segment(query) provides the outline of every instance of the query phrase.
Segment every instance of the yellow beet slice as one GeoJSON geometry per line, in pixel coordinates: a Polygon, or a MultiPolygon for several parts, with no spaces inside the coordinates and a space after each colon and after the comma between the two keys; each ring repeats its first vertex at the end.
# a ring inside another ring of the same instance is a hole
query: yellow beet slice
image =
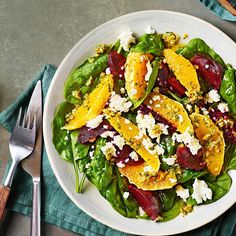
{"type": "Polygon", "coordinates": [[[176,53],[171,49],[165,49],[163,52],[164,55],[170,68],[174,73],[176,77],[180,82],[186,89],[187,91],[186,95],[191,97],[196,96],[199,91],[200,93],[200,86],[195,68],[194,67],[190,62],[190,61],[186,59],[182,56],[176,53]]]}
{"type": "Polygon", "coordinates": [[[119,114],[111,112],[111,111],[107,109],[103,111],[107,118],[110,123],[119,134],[125,139],[126,143],[132,147],[145,161],[148,165],[149,165],[156,171],[158,171],[160,166],[160,161],[158,155],[154,155],[149,152],[144,146],[142,142],[143,142],[144,139],[150,139],[147,135],[143,135],[140,139],[140,131],[138,127],[132,123],[127,119],[123,117],[119,114]]]}
{"type": "Polygon", "coordinates": [[[195,133],[201,144],[203,149],[203,155],[204,161],[207,163],[207,167],[210,173],[214,176],[216,176],[220,174],[223,165],[224,159],[224,152],[225,146],[224,139],[222,133],[218,128],[208,116],[199,114],[198,113],[194,113],[190,115],[195,132],[195,133]]]}
{"type": "Polygon", "coordinates": [[[149,174],[148,173],[144,171],[145,166],[145,162],[137,165],[127,165],[122,168],[119,168],[120,173],[124,176],[128,178],[130,183],[134,184],[139,188],[145,190],[151,190],[149,191],[168,189],[173,187],[177,182],[176,176],[174,172],[172,171],[163,171],[159,170],[158,172],[149,174]]]}
{"type": "Polygon", "coordinates": [[[75,108],[72,112],[72,119],[66,124],[64,128],[68,130],[73,130],[79,128],[83,126],[90,120],[94,118],[101,113],[105,106],[113,89],[114,83],[113,76],[111,75],[106,75],[101,78],[100,82],[97,86],[84,100],[82,105],[75,108]]]}
{"type": "Polygon", "coordinates": [[[190,119],[187,113],[182,104],[174,100],[169,98],[166,96],[159,93],[150,93],[148,97],[145,99],[144,104],[145,104],[151,107],[153,111],[157,112],[160,115],[167,120],[176,127],[178,132],[184,133],[189,128],[189,132],[193,133],[193,127],[190,119]]]}
{"type": "Polygon", "coordinates": [[[143,97],[147,84],[145,80],[145,76],[147,73],[147,69],[146,65],[149,59],[150,55],[151,54],[146,54],[140,53],[132,52],[128,54],[126,62],[125,73],[125,87],[127,91],[129,98],[133,101],[138,100],[143,97]]]}

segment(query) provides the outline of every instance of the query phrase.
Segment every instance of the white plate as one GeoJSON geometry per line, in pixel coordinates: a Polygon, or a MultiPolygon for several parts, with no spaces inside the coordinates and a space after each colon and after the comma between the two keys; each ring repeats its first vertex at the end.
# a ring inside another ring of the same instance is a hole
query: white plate
{"type": "Polygon", "coordinates": [[[143,34],[146,26],[150,25],[160,33],[168,31],[172,31],[182,35],[187,32],[189,36],[188,40],[192,38],[198,37],[206,41],[223,58],[225,62],[230,63],[236,68],[236,62],[235,58],[236,52],[236,44],[226,35],[221,31],[207,22],[191,16],[175,12],[154,10],[152,11],[143,11],[125,15],[110,21],[100,26],[92,31],[79,41],[63,60],[55,74],[49,89],[45,103],[43,124],[45,146],[51,166],[59,183],[66,193],[75,204],[84,211],[97,220],[115,229],[129,233],[143,235],[166,235],[175,234],[191,230],[201,226],[211,221],[220,215],[233,205],[236,201],[236,173],[232,171],[230,174],[233,179],[231,190],[222,198],[216,202],[205,206],[195,207],[194,211],[185,217],[179,216],[173,220],[165,223],[157,223],[146,220],[125,218],[117,213],[104,198],[102,198],[94,186],[87,182],[87,190],[82,194],[75,193],[75,184],[74,171],[72,166],[60,158],[54,147],[52,140],[52,130],[51,126],[56,106],[63,101],[63,91],[64,83],[69,73],[75,65],[82,63],[85,58],[92,55],[96,45],[102,43],[112,43],[116,41],[119,34],[125,29],[129,29],[139,35],[143,34]]]}

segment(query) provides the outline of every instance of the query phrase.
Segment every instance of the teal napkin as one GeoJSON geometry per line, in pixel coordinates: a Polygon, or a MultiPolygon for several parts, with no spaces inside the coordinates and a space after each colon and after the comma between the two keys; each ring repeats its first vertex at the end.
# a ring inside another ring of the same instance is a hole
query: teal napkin
{"type": "MultiPolygon", "coordinates": [[[[101,235],[106,236],[126,236],[129,235],[110,228],[107,226],[100,223],[93,219],[81,210],[69,199],[60,186],[57,181],[50,166],[45,149],[43,149],[42,170],[42,220],[47,223],[54,224],[60,227],[77,233],[81,235],[90,236],[97,236],[101,235]]],[[[46,65],[39,73],[27,89],[5,110],[0,115],[0,124],[10,132],[14,126],[17,114],[20,106],[25,106],[28,102],[34,86],[38,80],[42,80],[43,92],[43,97],[45,98],[49,85],[56,70],[55,66],[46,65]]],[[[27,215],[31,215],[32,205],[32,180],[30,176],[19,167],[15,176],[8,204],[7,209],[27,215]]],[[[208,236],[232,235],[233,229],[236,222],[236,205],[235,205],[223,215],[212,222],[198,229],[191,232],[191,235],[196,236],[208,236]]],[[[182,236],[190,234],[190,232],[185,234],[181,234],[182,236]]]]}
{"type": "MultiPolygon", "coordinates": [[[[221,4],[216,0],[200,0],[200,2],[204,4],[206,7],[212,11],[218,16],[222,19],[224,20],[231,21],[236,21],[236,16],[233,16],[231,13],[221,6],[221,4]]],[[[229,1],[235,8],[236,6],[236,0],[231,0],[229,1]]]]}

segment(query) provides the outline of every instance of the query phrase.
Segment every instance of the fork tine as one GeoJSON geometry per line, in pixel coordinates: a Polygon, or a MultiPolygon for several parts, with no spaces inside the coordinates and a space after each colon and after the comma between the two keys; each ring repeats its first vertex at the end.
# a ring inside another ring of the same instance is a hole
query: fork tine
{"type": "MultiPolygon", "coordinates": [[[[29,129],[30,129],[32,123],[31,118],[32,114],[30,113],[27,115],[26,115],[28,119],[26,121],[27,125],[26,123],[26,128],[29,129]]],[[[26,114],[27,114],[27,113],[26,112],[26,114]]]]}
{"type": "Polygon", "coordinates": [[[27,111],[24,111],[23,119],[22,126],[23,127],[27,127],[27,122],[31,123],[30,122],[30,120],[27,114],[27,111]]]}
{"type": "Polygon", "coordinates": [[[36,113],[34,113],[33,120],[33,125],[32,129],[35,133],[37,132],[35,132],[37,123],[35,122],[37,122],[37,118],[36,113]]]}
{"type": "Polygon", "coordinates": [[[21,117],[22,113],[22,107],[20,107],[19,112],[16,123],[16,126],[20,126],[21,117]]]}

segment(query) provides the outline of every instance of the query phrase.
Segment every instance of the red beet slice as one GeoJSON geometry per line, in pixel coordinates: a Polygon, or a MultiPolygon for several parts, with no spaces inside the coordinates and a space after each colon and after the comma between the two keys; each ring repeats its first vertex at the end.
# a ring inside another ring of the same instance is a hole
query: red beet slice
{"type": "Polygon", "coordinates": [[[142,114],[147,114],[151,113],[156,121],[169,126],[168,128],[168,132],[171,134],[172,134],[176,131],[176,127],[171,123],[160,115],[154,111],[150,108],[145,105],[142,104],[139,108],[139,110],[140,110],[142,114]]]}
{"type": "Polygon", "coordinates": [[[236,144],[236,122],[230,117],[229,113],[223,113],[218,110],[216,110],[210,109],[210,110],[209,114],[211,119],[216,123],[217,123],[218,127],[223,131],[224,135],[225,138],[230,142],[234,144],[236,144]],[[220,121],[221,119],[221,123],[220,121]]]}
{"type": "Polygon", "coordinates": [[[94,129],[84,126],[83,127],[79,129],[79,134],[78,139],[79,143],[84,144],[91,141],[95,139],[99,136],[106,131],[110,130],[114,129],[113,128],[107,120],[104,120],[98,127],[94,129]]]}
{"type": "Polygon", "coordinates": [[[181,97],[185,96],[186,88],[182,85],[181,84],[175,77],[170,77],[172,78],[168,78],[167,81],[170,86],[170,89],[174,92],[176,93],[181,97]]]}
{"type": "Polygon", "coordinates": [[[185,146],[181,147],[182,146],[178,146],[176,153],[177,157],[177,161],[182,168],[187,169],[192,169],[197,171],[201,170],[205,168],[206,164],[202,159],[202,157],[200,154],[194,155],[193,156],[189,149],[185,146]]]}
{"type": "Polygon", "coordinates": [[[197,71],[199,74],[201,76],[207,81],[209,85],[211,85],[214,89],[219,90],[221,85],[221,82],[223,78],[224,71],[222,66],[211,58],[209,56],[201,54],[197,54],[192,58],[190,59],[191,63],[196,66],[197,64],[198,68],[197,71]]]}
{"type": "Polygon", "coordinates": [[[110,51],[108,55],[108,65],[112,75],[117,76],[122,79],[124,78],[125,66],[126,58],[122,55],[113,50],[114,51],[110,51]]]}
{"type": "Polygon", "coordinates": [[[160,91],[162,94],[166,94],[167,93],[169,89],[169,85],[168,84],[167,79],[173,77],[170,72],[170,70],[167,64],[166,64],[162,62],[161,65],[161,66],[158,71],[158,74],[156,82],[156,86],[158,86],[160,90],[160,91]]]}
{"type": "Polygon", "coordinates": [[[155,192],[147,191],[146,191],[139,189],[134,185],[129,185],[128,189],[131,194],[141,207],[146,213],[153,221],[157,220],[157,218],[161,211],[161,203],[159,195],[158,196],[155,192]]]}
{"type": "Polygon", "coordinates": [[[124,145],[123,149],[121,151],[117,151],[117,154],[115,160],[116,163],[121,163],[127,165],[135,165],[140,164],[144,162],[144,161],[138,154],[139,159],[137,161],[132,159],[129,155],[133,150],[129,145],[124,145]]]}

